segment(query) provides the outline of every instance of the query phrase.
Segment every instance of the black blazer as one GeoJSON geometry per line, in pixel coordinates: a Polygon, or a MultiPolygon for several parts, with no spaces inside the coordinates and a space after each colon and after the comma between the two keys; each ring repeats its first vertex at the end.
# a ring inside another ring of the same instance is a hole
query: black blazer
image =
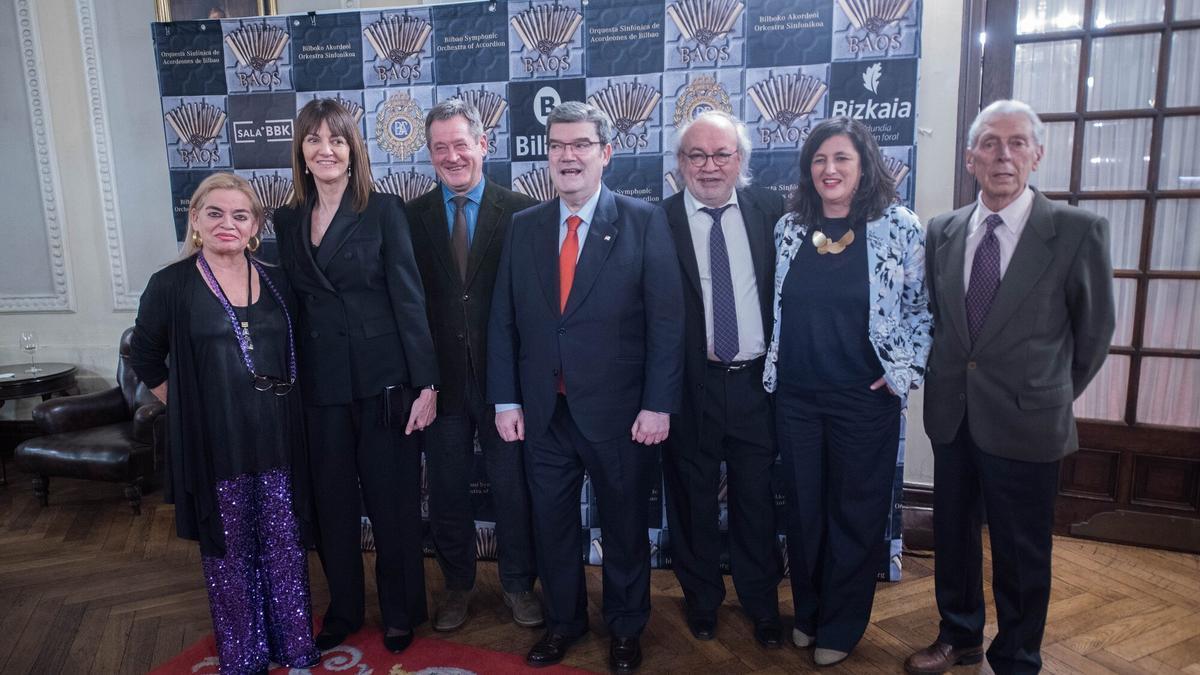
{"type": "Polygon", "coordinates": [[[414,251],[426,296],[426,306],[442,383],[438,399],[439,413],[460,413],[464,410],[467,379],[473,374],[478,392],[486,389],[487,329],[494,286],[505,235],[515,212],[537,204],[535,199],[507,189],[486,180],[468,258],[467,279],[464,285],[450,248],[450,234],[441,185],[406,204],[414,251]]]}
{"type": "Polygon", "coordinates": [[[418,387],[438,383],[438,371],[427,321],[423,290],[413,252],[402,200],[390,194],[372,193],[362,214],[354,212],[348,189],[314,259],[309,242],[311,203],[300,210],[285,206],[275,211],[274,220],[281,262],[300,304],[297,333],[300,380],[307,405],[334,405],[379,395],[387,385],[406,384],[418,387]]]}
{"type": "Polygon", "coordinates": [[[613,193],[604,186],[577,265],[565,312],[559,312],[559,199],[554,199],[516,214],[508,233],[496,283],[489,332],[488,395],[492,403],[521,403],[524,407],[526,438],[536,438],[546,431],[556,404],[556,388],[560,369],[564,376],[572,415],[581,432],[590,441],[599,442],[627,436],[640,409],[669,413],[678,412],[682,374],[682,293],[678,262],[664,211],[653,204],[613,193]]]}
{"type": "MultiPolygon", "coordinates": [[[[698,421],[703,399],[703,387],[708,352],[706,322],[700,277],[682,190],[662,202],[673,234],[682,276],[686,279],[684,286],[684,316],[685,338],[683,415],[698,421]]],[[[772,336],[775,260],[773,229],[785,210],[783,198],[772,191],[756,188],[737,189],[738,206],[746,228],[756,280],[765,340],[768,344],[772,336]]],[[[682,442],[697,442],[697,439],[678,439],[682,442]]],[[[699,424],[688,426],[699,432],[699,424]]],[[[676,434],[679,428],[673,425],[672,434],[676,434]]]]}

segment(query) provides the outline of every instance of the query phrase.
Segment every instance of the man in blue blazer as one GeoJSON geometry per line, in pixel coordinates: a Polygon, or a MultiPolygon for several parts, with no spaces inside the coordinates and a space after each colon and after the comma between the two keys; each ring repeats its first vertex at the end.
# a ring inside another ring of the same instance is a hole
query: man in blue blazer
{"type": "Polygon", "coordinates": [[[655,448],[669,433],[670,414],[678,412],[681,394],[683,337],[681,280],[670,230],[661,208],[613,193],[602,184],[602,173],[612,154],[609,117],[596,106],[565,101],[547,119],[549,171],[559,197],[515,214],[508,232],[493,297],[488,350],[488,395],[496,407],[496,428],[505,441],[525,440],[526,471],[532,498],[535,547],[545,595],[547,631],[526,657],[531,667],[561,662],[569,646],[587,632],[586,588],[582,557],[584,546],[579,500],[585,468],[598,497],[603,538],[603,615],[611,633],[610,664],[616,672],[633,672],[641,662],[639,637],[649,617],[649,546],[647,527],[649,494],[658,454],[655,448]]]}

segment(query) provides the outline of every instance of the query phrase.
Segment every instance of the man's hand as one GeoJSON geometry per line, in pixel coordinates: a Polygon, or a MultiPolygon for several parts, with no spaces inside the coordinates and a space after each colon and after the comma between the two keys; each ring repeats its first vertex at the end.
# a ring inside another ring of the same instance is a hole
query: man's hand
{"type": "Polygon", "coordinates": [[[496,413],[495,418],[495,422],[497,430],[501,438],[507,442],[523,441],[525,437],[525,433],[523,409],[519,408],[496,413]]]}
{"type": "Polygon", "coordinates": [[[159,400],[165,404],[167,401],[167,396],[168,384],[166,381],[151,389],[151,391],[159,400]]]}
{"type": "Polygon", "coordinates": [[[420,431],[428,427],[436,417],[437,392],[429,388],[424,388],[412,406],[409,419],[405,431],[405,435],[411,435],[413,431],[420,431]]]}
{"type": "Polygon", "coordinates": [[[870,390],[875,391],[882,387],[886,387],[888,392],[892,394],[892,395],[896,395],[896,392],[894,392],[883,376],[876,381],[870,385],[870,390]]]}
{"type": "Polygon", "coordinates": [[[632,438],[635,442],[647,445],[659,444],[667,439],[669,432],[670,415],[666,413],[660,413],[641,409],[631,429],[632,438]]]}

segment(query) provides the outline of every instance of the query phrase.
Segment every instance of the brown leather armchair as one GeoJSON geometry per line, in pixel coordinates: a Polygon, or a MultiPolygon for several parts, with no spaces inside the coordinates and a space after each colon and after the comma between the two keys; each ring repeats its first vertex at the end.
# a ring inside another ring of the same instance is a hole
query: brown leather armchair
{"type": "Polygon", "coordinates": [[[165,407],[146,387],[127,364],[132,329],[126,329],[121,337],[115,387],[105,391],[48,400],[34,407],[32,415],[38,429],[46,435],[24,441],[15,449],[15,463],[33,476],[33,492],[43,506],[47,505],[49,476],[56,476],[123,483],[125,495],[135,514],[139,514],[143,487],[153,479],[165,442],[165,407]]]}

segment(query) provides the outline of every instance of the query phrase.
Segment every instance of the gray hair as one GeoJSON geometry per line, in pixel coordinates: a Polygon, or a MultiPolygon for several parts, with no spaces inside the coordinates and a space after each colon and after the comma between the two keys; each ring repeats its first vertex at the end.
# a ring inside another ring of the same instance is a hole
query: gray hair
{"type": "Polygon", "coordinates": [[[683,156],[682,142],[688,132],[697,122],[721,120],[730,124],[734,129],[737,142],[737,150],[740,157],[739,172],[736,187],[743,188],[750,186],[752,174],[750,167],[750,160],[752,149],[752,142],[746,124],[730,113],[718,110],[709,110],[684,123],[678,130],[675,136],[675,152],[678,159],[683,156]]]}
{"type": "Polygon", "coordinates": [[[1009,114],[1018,114],[1026,116],[1030,123],[1035,144],[1043,147],[1045,134],[1044,125],[1038,115],[1031,106],[1019,100],[1013,99],[1002,99],[994,102],[985,107],[976,117],[969,128],[967,140],[967,149],[973,149],[983,126],[995,116],[1009,114]]]}
{"type": "Polygon", "coordinates": [[[575,101],[567,101],[561,103],[554,108],[547,117],[546,124],[547,136],[554,123],[571,123],[588,122],[593,123],[600,141],[606,144],[610,142],[612,131],[612,123],[607,113],[595,106],[587,103],[575,101]]]}
{"type": "Polygon", "coordinates": [[[481,115],[477,108],[469,102],[461,98],[450,98],[441,101],[432,107],[427,114],[425,120],[425,132],[427,147],[430,142],[430,129],[433,121],[446,121],[458,116],[462,117],[467,121],[469,132],[473,138],[478,138],[486,133],[481,115]]]}

